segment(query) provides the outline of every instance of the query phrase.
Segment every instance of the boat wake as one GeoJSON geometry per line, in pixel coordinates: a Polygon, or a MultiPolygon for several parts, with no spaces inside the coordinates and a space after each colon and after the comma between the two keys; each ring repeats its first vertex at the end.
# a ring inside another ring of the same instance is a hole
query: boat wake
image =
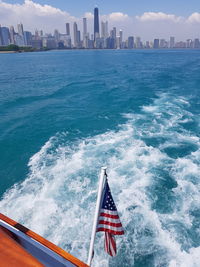
{"type": "Polygon", "coordinates": [[[199,184],[200,162],[200,139],[197,133],[199,128],[199,122],[195,115],[190,112],[190,99],[163,94],[152,100],[152,105],[142,107],[139,114],[123,114],[128,121],[114,130],[69,144],[65,133],[59,133],[53,137],[29,161],[29,174],[23,182],[16,185],[5,193],[0,203],[0,208],[2,212],[30,228],[84,261],[88,260],[87,256],[94,213],[98,178],[100,167],[104,165],[108,166],[108,175],[114,199],[121,217],[122,223],[125,229],[125,235],[117,238],[118,255],[112,259],[103,252],[103,235],[98,232],[95,248],[94,266],[168,266],[173,267],[200,266],[200,233],[199,229],[200,203],[200,188],[199,184]]]}

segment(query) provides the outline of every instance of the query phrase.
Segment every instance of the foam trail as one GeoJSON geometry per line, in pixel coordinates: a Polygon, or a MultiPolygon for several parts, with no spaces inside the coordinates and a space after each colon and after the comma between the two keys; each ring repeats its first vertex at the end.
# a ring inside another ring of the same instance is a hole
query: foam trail
{"type": "Polygon", "coordinates": [[[98,233],[95,248],[95,255],[93,266],[132,266],[136,264],[142,266],[167,266],[174,267],[199,266],[200,234],[198,223],[198,218],[200,202],[199,191],[200,193],[199,183],[200,141],[198,136],[187,129],[184,124],[189,120],[195,121],[194,116],[188,111],[189,100],[182,97],[178,98],[162,93],[150,106],[142,107],[140,114],[126,114],[127,123],[120,126],[117,131],[110,131],[78,142],[70,145],[63,145],[60,140],[68,138],[61,134],[51,138],[38,153],[31,158],[29,163],[30,171],[28,176],[24,182],[16,185],[5,194],[0,204],[1,211],[24,224],[86,262],[88,250],[95,205],[98,175],[101,166],[107,164],[110,184],[126,233],[123,237],[118,237],[118,256],[112,259],[103,252],[103,235],[98,233]],[[144,265],[147,260],[149,265],[144,265]],[[177,153],[175,157],[173,151],[177,153]]]}

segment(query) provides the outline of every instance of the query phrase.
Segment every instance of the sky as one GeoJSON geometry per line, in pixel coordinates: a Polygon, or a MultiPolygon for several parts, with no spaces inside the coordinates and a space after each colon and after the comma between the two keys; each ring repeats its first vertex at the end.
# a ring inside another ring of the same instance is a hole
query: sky
{"type": "Polygon", "coordinates": [[[88,17],[88,29],[92,34],[93,24],[93,10],[96,4],[99,8],[101,20],[108,20],[110,29],[115,25],[118,30],[122,29],[124,33],[124,37],[130,36],[139,36],[144,40],[151,40],[155,38],[164,38],[169,39],[170,36],[175,36],[179,40],[200,38],[200,0],[194,0],[187,1],[181,0],[168,0],[166,1],[156,0],[84,0],[10,0],[0,0],[0,23],[3,27],[12,25],[16,27],[19,22],[23,23],[25,30],[33,31],[37,28],[39,30],[43,28],[44,32],[53,33],[57,28],[61,33],[65,31],[65,23],[77,21],[82,32],[82,17],[88,17]]]}

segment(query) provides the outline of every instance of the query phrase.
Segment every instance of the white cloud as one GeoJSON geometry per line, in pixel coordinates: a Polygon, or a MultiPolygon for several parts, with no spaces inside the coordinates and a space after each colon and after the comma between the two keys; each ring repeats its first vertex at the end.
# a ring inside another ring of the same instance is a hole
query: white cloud
{"type": "Polygon", "coordinates": [[[188,17],[187,22],[192,23],[200,23],[200,13],[196,12],[192,14],[188,17]]]}
{"type": "Polygon", "coordinates": [[[85,17],[88,19],[93,19],[94,17],[94,16],[91,12],[87,12],[84,14],[84,18],[85,17]]]}
{"type": "Polygon", "coordinates": [[[108,15],[108,19],[112,20],[113,21],[124,21],[128,19],[130,17],[128,15],[120,12],[115,12],[113,13],[112,13],[108,15]]]}
{"type": "Polygon", "coordinates": [[[42,29],[46,31],[52,31],[56,28],[60,29],[64,29],[64,23],[68,21],[71,22],[77,19],[69,14],[69,13],[58,8],[53,7],[49,5],[42,5],[34,2],[30,0],[25,0],[23,4],[10,4],[0,0],[0,12],[1,24],[8,25],[15,25],[21,21],[24,25],[25,29],[34,30],[35,28],[42,29]],[[61,28],[61,23],[63,24],[61,28]]]}
{"type": "MultiPolygon", "coordinates": [[[[151,40],[154,38],[169,38],[169,36],[176,36],[178,40],[190,38],[199,37],[200,17],[200,13],[193,13],[187,18],[161,12],[146,12],[139,16],[130,16],[121,12],[114,12],[106,15],[102,14],[100,17],[101,20],[108,21],[110,29],[116,25],[117,30],[122,29],[125,37],[130,35],[137,36],[141,36],[143,40],[151,40]]],[[[80,29],[82,30],[82,17],[86,17],[88,20],[88,29],[91,34],[93,31],[93,13],[89,12],[78,18],[73,16],[68,12],[49,5],[43,5],[30,0],[26,0],[21,4],[11,4],[6,2],[6,0],[0,0],[0,23],[4,26],[8,26],[12,25],[16,27],[18,23],[22,22],[25,30],[29,30],[33,32],[36,28],[39,30],[41,29],[48,33],[49,32],[53,33],[54,29],[58,29],[61,33],[65,33],[65,22],[71,22],[71,33],[72,31],[72,22],[77,21],[80,29]]]]}
{"type": "Polygon", "coordinates": [[[167,21],[180,22],[182,19],[182,17],[179,17],[172,14],[168,14],[161,12],[146,12],[144,13],[140,16],[136,16],[136,20],[137,19],[143,22],[150,21],[163,21],[163,20],[167,21]]]}

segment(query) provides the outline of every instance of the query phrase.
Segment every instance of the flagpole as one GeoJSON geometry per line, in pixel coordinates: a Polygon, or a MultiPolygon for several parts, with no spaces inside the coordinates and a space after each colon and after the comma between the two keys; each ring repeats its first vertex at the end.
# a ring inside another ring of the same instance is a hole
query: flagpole
{"type": "Polygon", "coordinates": [[[90,266],[91,264],[93,253],[94,244],[96,232],[98,221],[100,206],[101,202],[102,194],[104,188],[105,176],[107,167],[102,167],[101,170],[99,182],[99,185],[97,198],[95,214],[94,219],[92,233],[91,237],[89,253],[88,258],[88,262],[86,263],[90,266]]]}

